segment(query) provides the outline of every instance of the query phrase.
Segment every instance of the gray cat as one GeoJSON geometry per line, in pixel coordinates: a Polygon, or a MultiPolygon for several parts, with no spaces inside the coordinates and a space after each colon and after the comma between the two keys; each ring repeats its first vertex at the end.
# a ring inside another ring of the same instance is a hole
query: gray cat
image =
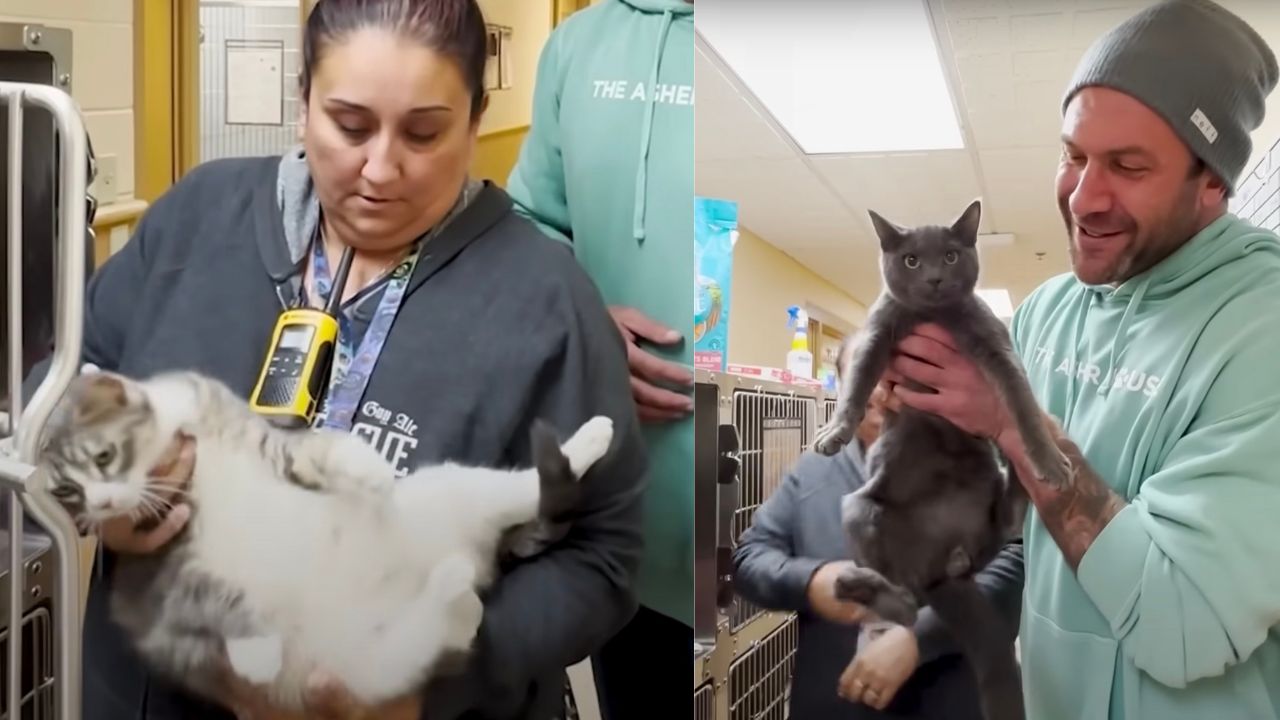
{"type": "MultiPolygon", "coordinates": [[[[996,629],[1005,624],[972,582],[972,575],[991,561],[1005,542],[1019,532],[1028,499],[1016,477],[1003,471],[995,443],[961,430],[942,417],[903,406],[900,413],[887,417],[880,436],[866,454],[868,483],[843,499],[842,516],[858,567],[837,580],[838,595],[863,604],[885,620],[909,626],[915,622],[918,606],[927,602],[950,629],[976,673],[987,720],[1008,720],[1024,718],[1020,680],[1011,642],[1000,640],[996,629]]],[[[1049,433],[1003,324],[974,293],[979,267],[976,243],[981,206],[975,200],[951,226],[900,227],[870,212],[881,246],[885,291],[871,308],[863,335],[843,346],[840,356],[841,393],[833,420],[819,432],[814,449],[829,456],[848,443],[862,420],[869,398],[893,357],[897,344],[923,322],[944,326],[1006,401],[1025,441],[1031,462],[1050,486],[1065,487],[1070,481],[1069,464],[1049,433]]],[[[915,390],[930,391],[914,383],[908,383],[915,390]]]]}

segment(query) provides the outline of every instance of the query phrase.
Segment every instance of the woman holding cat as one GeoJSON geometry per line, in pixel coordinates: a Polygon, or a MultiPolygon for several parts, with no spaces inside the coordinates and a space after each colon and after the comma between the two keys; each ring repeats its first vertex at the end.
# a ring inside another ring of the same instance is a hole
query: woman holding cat
{"type": "MultiPolygon", "coordinates": [[[[356,250],[343,296],[340,349],[319,424],[356,433],[380,450],[401,473],[434,460],[507,467],[530,463],[529,430],[534,419],[548,420],[564,435],[597,414],[615,422],[614,448],[584,481],[584,497],[567,536],[532,559],[508,568],[485,600],[484,618],[467,668],[390,708],[318,709],[310,717],[371,715],[382,718],[551,718],[563,705],[564,668],[587,656],[624,625],[636,609],[632,584],[640,549],[640,515],[646,460],[636,424],[624,345],[596,289],[567,250],[512,212],[512,202],[499,187],[467,177],[483,111],[487,29],[475,0],[319,0],[306,24],[301,71],[301,147],[281,157],[222,159],[195,168],[152,206],[130,241],[97,272],[87,292],[84,360],[105,369],[140,378],[168,370],[196,370],[220,380],[246,398],[257,379],[278,315],[287,307],[322,304],[330,292],[330,272],[346,247],[356,250]]],[[[250,694],[208,702],[147,671],[111,620],[105,603],[116,553],[160,552],[191,511],[180,505],[154,531],[103,528],[103,568],[91,584],[84,631],[84,717],[88,720],[229,718],[234,704],[242,717],[272,717],[250,694]]],[[[154,471],[180,486],[202,451],[176,438],[172,464],[154,471]]]]}
{"type": "MultiPolygon", "coordinates": [[[[743,533],[734,557],[736,590],[743,598],[769,609],[798,612],[799,633],[790,698],[790,716],[797,718],[868,720],[883,718],[913,718],[919,720],[980,720],[982,715],[972,671],[934,613],[923,607],[914,628],[877,623],[863,606],[835,597],[835,579],[849,562],[848,540],[840,519],[841,497],[864,484],[863,455],[877,439],[884,414],[893,413],[900,404],[887,381],[874,391],[854,442],[831,458],[812,451],[803,454],[779,487],[756,512],[751,526],[743,533]]],[[[1022,543],[1009,543],[987,567],[976,574],[975,581],[1006,617],[1010,643],[1016,633],[1020,602],[1022,543]]]]}

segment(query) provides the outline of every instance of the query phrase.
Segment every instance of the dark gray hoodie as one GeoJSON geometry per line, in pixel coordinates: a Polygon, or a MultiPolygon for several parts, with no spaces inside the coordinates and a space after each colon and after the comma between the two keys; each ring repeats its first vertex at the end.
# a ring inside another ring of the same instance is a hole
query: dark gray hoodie
{"type": "MultiPolygon", "coordinates": [[[[627,622],[636,607],[632,584],[641,548],[641,498],[647,463],[631,397],[625,347],[598,293],[568,250],[513,213],[508,195],[494,185],[475,183],[444,231],[428,240],[355,419],[355,428],[403,470],[441,460],[502,466],[530,463],[528,431],[535,417],[551,421],[564,436],[594,415],[610,415],[617,430],[612,452],[587,476],[584,503],[568,537],[547,553],[507,570],[488,597],[475,655],[466,674],[432,685],[423,710],[433,720],[460,718],[551,718],[562,704],[564,668],[588,655],[627,622]]],[[[302,156],[211,161],[193,170],[149,210],[131,241],[93,277],[87,295],[84,361],[133,376],[187,368],[217,377],[246,398],[255,382],[277,316],[296,291],[296,279],[318,214],[302,156]]],[[[84,713],[86,720],[231,718],[230,714],[188,696],[146,672],[106,613],[112,565],[110,554],[92,583],[85,624],[84,713]]],[[[367,321],[377,297],[354,310],[367,321]]]]}

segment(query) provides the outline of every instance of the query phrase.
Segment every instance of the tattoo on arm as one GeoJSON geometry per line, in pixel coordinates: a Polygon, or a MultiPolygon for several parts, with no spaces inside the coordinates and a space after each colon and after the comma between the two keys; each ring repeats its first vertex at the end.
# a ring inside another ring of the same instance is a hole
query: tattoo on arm
{"type": "Polygon", "coordinates": [[[1057,444],[1070,461],[1073,478],[1066,490],[1053,490],[1037,478],[1028,483],[1028,493],[1048,531],[1060,548],[1069,566],[1076,571],[1083,556],[1109,522],[1127,505],[1126,501],[1114,492],[1089,465],[1074,442],[1059,432],[1055,432],[1057,444]]]}

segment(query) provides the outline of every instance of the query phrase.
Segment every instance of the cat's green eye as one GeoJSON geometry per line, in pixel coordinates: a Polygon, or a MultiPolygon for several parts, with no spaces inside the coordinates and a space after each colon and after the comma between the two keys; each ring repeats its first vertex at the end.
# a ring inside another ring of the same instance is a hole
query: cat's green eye
{"type": "Polygon", "coordinates": [[[908,269],[915,269],[919,267],[920,263],[918,257],[913,254],[904,255],[904,263],[908,269]]]}
{"type": "Polygon", "coordinates": [[[50,491],[53,496],[59,498],[68,498],[74,496],[77,492],[74,487],[66,485],[55,485],[50,491]]]}
{"type": "Polygon", "coordinates": [[[955,251],[948,251],[945,255],[945,262],[948,264],[955,264],[958,260],[958,253],[955,251]]]}
{"type": "Polygon", "coordinates": [[[93,460],[96,466],[100,468],[104,468],[114,460],[116,451],[114,446],[107,446],[101,450],[94,456],[93,460]]]}

